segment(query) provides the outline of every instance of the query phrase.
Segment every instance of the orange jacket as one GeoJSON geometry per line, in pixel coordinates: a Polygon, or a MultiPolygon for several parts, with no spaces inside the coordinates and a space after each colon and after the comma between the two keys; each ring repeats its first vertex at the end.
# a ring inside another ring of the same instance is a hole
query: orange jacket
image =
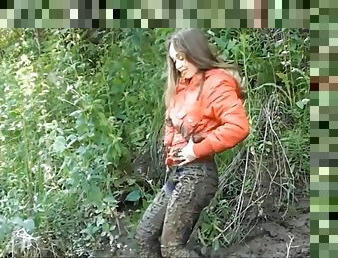
{"type": "Polygon", "coordinates": [[[233,147],[247,137],[249,133],[249,124],[240,94],[240,90],[236,80],[223,69],[215,68],[195,74],[190,80],[181,79],[176,86],[176,91],[166,112],[164,139],[164,144],[166,148],[166,158],[165,163],[169,166],[176,165],[172,159],[175,152],[179,149],[183,148],[188,142],[191,136],[194,142],[193,150],[198,159],[208,158],[214,154],[233,147]],[[200,90],[203,83],[202,92],[200,90]]]}

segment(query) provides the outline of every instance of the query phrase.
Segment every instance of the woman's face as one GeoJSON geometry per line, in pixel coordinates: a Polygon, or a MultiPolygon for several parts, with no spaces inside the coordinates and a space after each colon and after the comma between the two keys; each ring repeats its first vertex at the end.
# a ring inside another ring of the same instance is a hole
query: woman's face
{"type": "Polygon", "coordinates": [[[184,54],[184,53],[177,52],[174,47],[173,44],[170,44],[169,51],[169,55],[173,61],[177,70],[181,73],[181,77],[188,79],[189,79],[195,75],[198,71],[198,68],[192,63],[187,60],[184,54]]]}

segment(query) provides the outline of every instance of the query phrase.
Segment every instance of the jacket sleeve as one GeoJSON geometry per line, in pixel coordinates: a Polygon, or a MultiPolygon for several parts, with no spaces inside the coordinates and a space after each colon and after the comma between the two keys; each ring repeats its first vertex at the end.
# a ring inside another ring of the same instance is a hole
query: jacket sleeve
{"type": "Polygon", "coordinates": [[[236,89],[236,83],[232,80],[224,79],[213,85],[206,93],[203,108],[206,108],[206,112],[212,116],[219,124],[219,126],[209,133],[205,139],[200,142],[193,145],[194,152],[197,158],[199,158],[223,151],[233,147],[247,137],[249,133],[249,123],[241,99],[237,96],[236,89]]]}

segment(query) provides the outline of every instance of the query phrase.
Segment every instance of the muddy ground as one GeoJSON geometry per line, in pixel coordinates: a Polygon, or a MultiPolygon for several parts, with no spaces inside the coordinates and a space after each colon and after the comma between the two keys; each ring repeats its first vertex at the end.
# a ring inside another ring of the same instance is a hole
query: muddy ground
{"type": "MultiPolygon", "coordinates": [[[[309,244],[310,224],[309,219],[310,215],[309,202],[309,197],[301,197],[294,206],[290,207],[288,212],[284,219],[281,219],[280,213],[272,212],[266,214],[265,218],[260,221],[246,238],[241,242],[230,246],[226,248],[219,248],[216,252],[210,247],[196,247],[195,243],[197,239],[190,239],[188,244],[198,250],[207,257],[214,258],[256,258],[260,257],[273,258],[288,257],[293,258],[297,257],[302,258],[310,257],[309,244]]],[[[115,252],[107,251],[97,251],[93,257],[137,257],[137,245],[133,237],[133,231],[129,235],[125,234],[119,240],[121,243],[115,252]]]]}
{"type": "Polygon", "coordinates": [[[262,222],[256,225],[255,229],[242,243],[236,244],[227,248],[210,254],[206,257],[226,257],[230,258],[241,257],[262,257],[267,258],[296,257],[303,258],[310,257],[309,239],[310,231],[310,220],[309,199],[303,199],[297,208],[289,213],[292,213],[286,217],[285,220],[274,220],[272,216],[264,222],[262,222]]]}

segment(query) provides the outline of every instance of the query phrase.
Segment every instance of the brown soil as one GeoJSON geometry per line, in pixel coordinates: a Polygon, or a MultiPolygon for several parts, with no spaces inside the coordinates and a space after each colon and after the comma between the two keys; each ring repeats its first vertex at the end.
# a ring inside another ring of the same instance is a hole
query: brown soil
{"type": "MultiPolygon", "coordinates": [[[[260,257],[273,258],[289,257],[296,258],[296,257],[303,258],[310,257],[309,240],[310,231],[309,220],[309,209],[305,207],[301,209],[298,209],[291,215],[285,218],[285,220],[269,220],[259,223],[246,239],[242,242],[214,252],[210,252],[206,254],[207,257],[218,258],[224,257],[231,258],[239,257],[252,258],[260,257]]],[[[307,207],[309,204],[307,198],[307,207]]]]}
{"type": "MultiPolygon", "coordinates": [[[[290,206],[287,215],[282,219],[275,213],[266,214],[265,219],[261,220],[250,233],[242,242],[232,245],[226,248],[220,248],[216,251],[209,247],[205,247],[199,248],[195,246],[194,249],[198,250],[207,257],[214,258],[278,258],[282,257],[303,258],[310,257],[309,244],[310,227],[309,224],[309,197],[303,197],[292,207],[290,206]]],[[[93,257],[123,257],[137,257],[137,246],[132,233],[129,236],[125,235],[121,236],[119,240],[121,244],[114,253],[108,251],[99,251],[93,257]]],[[[188,244],[193,247],[194,239],[191,239],[188,244]]]]}

